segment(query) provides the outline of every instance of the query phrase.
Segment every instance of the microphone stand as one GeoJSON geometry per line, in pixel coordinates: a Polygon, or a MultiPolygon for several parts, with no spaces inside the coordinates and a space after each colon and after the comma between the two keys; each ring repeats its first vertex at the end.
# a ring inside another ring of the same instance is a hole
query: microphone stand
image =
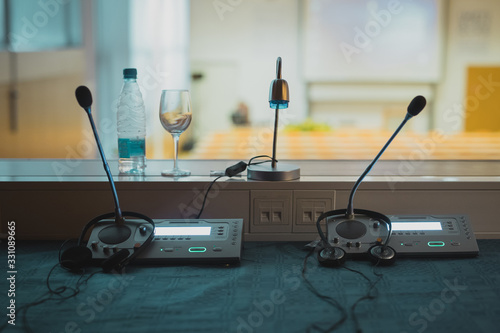
{"type": "Polygon", "coordinates": [[[104,167],[112,192],[115,205],[115,224],[103,229],[100,233],[99,238],[108,244],[116,244],[124,242],[129,238],[131,231],[125,224],[122,212],[120,208],[119,200],[114,182],[98,135],[98,133],[91,113],[92,97],[90,90],[84,86],[79,86],[75,92],[78,103],[84,109],[88,116],[104,167]]]}
{"type": "Polygon", "coordinates": [[[277,107],[276,107],[275,112],[275,122],[274,127],[273,142],[272,159],[271,166],[272,164],[272,169],[275,169],[276,167],[277,162],[276,157],[277,136],[278,130],[279,112],[279,108],[277,107]]]}
{"type": "Polygon", "coordinates": [[[271,166],[262,164],[258,165],[249,165],[247,175],[248,179],[270,181],[285,181],[299,179],[300,177],[300,168],[291,164],[277,163],[276,155],[279,117],[279,109],[284,109],[288,108],[289,98],[289,92],[288,83],[281,77],[281,57],[278,57],[276,64],[276,79],[272,81],[270,88],[269,99],[270,107],[275,110],[275,116],[271,166]]]}
{"type": "Polygon", "coordinates": [[[115,205],[115,221],[117,225],[121,226],[124,224],[124,220],[120,206],[118,197],[116,189],[110,170],[109,166],[105,157],[104,153],[97,131],[93,118],[91,114],[91,110],[90,106],[84,109],[88,115],[88,116],[93,132],[103,164],[112,192],[115,205]]]}
{"type": "Polygon", "coordinates": [[[407,122],[407,121],[413,117],[413,116],[407,113],[404,120],[402,122],[393,134],[380,151],[368,166],[356,182],[353,187],[350,194],[346,213],[346,217],[353,220],[354,216],[353,199],[356,191],[360,184],[368,173],[370,172],[373,167],[377,162],[381,156],[407,122]]]}

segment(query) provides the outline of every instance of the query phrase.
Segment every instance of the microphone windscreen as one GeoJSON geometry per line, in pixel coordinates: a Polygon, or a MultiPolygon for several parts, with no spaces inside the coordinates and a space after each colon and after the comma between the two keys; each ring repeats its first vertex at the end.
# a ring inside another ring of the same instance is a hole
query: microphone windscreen
{"type": "Polygon", "coordinates": [[[75,92],[76,98],[80,106],[85,109],[89,108],[92,104],[92,95],[89,89],[85,86],[79,86],[76,90],[75,92]]]}
{"type": "Polygon", "coordinates": [[[408,114],[412,116],[416,116],[417,115],[423,110],[426,105],[426,100],[424,96],[418,95],[411,101],[407,109],[408,114]]]}

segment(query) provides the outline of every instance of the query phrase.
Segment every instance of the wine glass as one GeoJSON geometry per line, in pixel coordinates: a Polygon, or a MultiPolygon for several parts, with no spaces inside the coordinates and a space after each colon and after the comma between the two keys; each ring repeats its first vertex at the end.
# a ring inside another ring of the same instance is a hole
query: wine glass
{"type": "Polygon", "coordinates": [[[174,169],[162,171],[161,175],[174,177],[183,176],[190,176],[191,171],[179,169],[178,164],[178,144],[180,135],[189,127],[192,117],[190,99],[190,95],[188,90],[163,90],[161,96],[159,112],[160,120],[162,125],[172,136],[174,140],[174,169]]]}

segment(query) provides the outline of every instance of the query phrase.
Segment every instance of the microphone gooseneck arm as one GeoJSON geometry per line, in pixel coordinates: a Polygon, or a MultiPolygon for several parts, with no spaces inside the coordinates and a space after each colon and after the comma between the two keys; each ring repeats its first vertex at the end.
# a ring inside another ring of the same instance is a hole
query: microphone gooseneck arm
{"type": "Polygon", "coordinates": [[[91,114],[91,110],[90,106],[84,108],[89,118],[92,129],[98,148],[103,164],[112,192],[115,205],[115,220],[118,225],[123,225],[124,221],[122,213],[120,208],[119,201],[115,185],[105,156],[103,150],[97,131],[93,118],[91,114]]]}
{"type": "Polygon", "coordinates": [[[349,199],[346,215],[347,218],[352,219],[354,218],[353,198],[358,187],[365,177],[371,170],[378,160],[400,131],[403,128],[407,121],[413,117],[411,114],[407,113],[404,120],[402,122],[381,150],[374,159],[368,166],[356,182],[353,187],[350,194],[349,199]]]}
{"type": "Polygon", "coordinates": [[[271,162],[273,170],[275,167],[276,169],[276,157],[277,137],[278,128],[279,116],[279,110],[278,106],[276,106],[275,113],[274,129],[273,136],[273,140],[272,157],[272,161],[271,162]]]}

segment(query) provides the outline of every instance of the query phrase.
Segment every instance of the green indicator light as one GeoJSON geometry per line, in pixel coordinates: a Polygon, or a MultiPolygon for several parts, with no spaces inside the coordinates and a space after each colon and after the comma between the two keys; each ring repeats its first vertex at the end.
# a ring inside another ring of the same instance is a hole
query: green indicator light
{"type": "Polygon", "coordinates": [[[429,243],[428,241],[428,246],[431,247],[442,247],[446,244],[442,241],[430,241],[429,243]]]}
{"type": "Polygon", "coordinates": [[[204,247],[190,247],[188,250],[189,252],[200,253],[206,252],[206,248],[204,247]]]}

